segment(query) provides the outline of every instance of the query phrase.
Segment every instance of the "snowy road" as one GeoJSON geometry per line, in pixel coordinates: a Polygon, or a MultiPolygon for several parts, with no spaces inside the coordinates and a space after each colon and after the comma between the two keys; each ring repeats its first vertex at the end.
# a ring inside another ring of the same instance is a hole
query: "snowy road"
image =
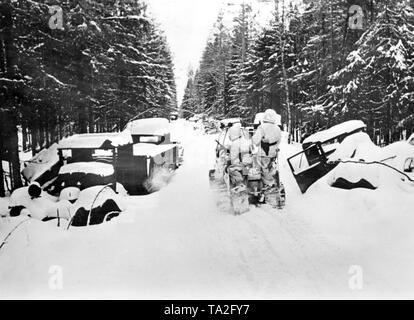
{"type": "MultiPolygon", "coordinates": [[[[42,298],[113,298],[166,299],[244,299],[309,298],[344,298],[413,297],[414,278],[411,227],[414,221],[408,214],[413,206],[412,195],[399,192],[399,199],[370,191],[345,192],[317,185],[305,196],[301,195],[287,167],[283,167],[282,176],[287,188],[287,205],[283,213],[267,207],[254,208],[242,217],[218,211],[216,195],[209,189],[208,172],[214,160],[214,137],[196,134],[186,125],[179,130],[185,149],[185,164],[178,171],[170,184],[159,192],[148,196],[129,198],[127,214],[112,223],[88,229],[60,230],[51,225],[30,221],[15,233],[0,253],[0,297],[42,298]],[[363,269],[363,290],[353,290],[349,287],[350,269],[355,264],[363,269]],[[52,290],[49,285],[54,275],[52,265],[62,269],[62,290],[52,290]],[[392,216],[389,209],[399,204],[400,210],[392,216]]],[[[0,240],[18,221],[14,220],[0,225],[0,240]]],[[[284,155],[294,153],[295,147],[285,146],[284,155]]]]}

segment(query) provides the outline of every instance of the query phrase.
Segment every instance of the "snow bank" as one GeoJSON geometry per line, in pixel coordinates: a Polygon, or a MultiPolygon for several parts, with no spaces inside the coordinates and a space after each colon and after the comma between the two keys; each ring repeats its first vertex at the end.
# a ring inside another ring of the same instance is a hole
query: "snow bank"
{"type": "Polygon", "coordinates": [[[61,167],[59,171],[59,175],[68,174],[78,173],[93,174],[105,177],[110,176],[114,174],[114,168],[112,165],[99,162],[75,162],[77,163],[72,163],[61,167]]]}
{"type": "Polygon", "coordinates": [[[343,134],[352,132],[366,128],[366,125],[362,121],[358,120],[350,120],[352,121],[345,122],[332,127],[329,129],[318,132],[310,136],[303,141],[303,144],[306,144],[320,142],[324,142],[343,134]]]}
{"type": "Polygon", "coordinates": [[[48,148],[43,150],[36,155],[28,162],[26,167],[22,171],[23,176],[30,182],[34,181],[41,176],[59,162],[58,148],[58,144],[54,144],[48,148]]]}

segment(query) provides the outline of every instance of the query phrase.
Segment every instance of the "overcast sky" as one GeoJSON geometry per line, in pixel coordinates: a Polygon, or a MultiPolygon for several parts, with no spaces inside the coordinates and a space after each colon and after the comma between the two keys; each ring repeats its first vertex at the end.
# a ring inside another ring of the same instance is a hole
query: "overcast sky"
{"type": "Polygon", "coordinates": [[[166,33],[167,39],[174,57],[178,97],[180,103],[187,80],[187,75],[190,65],[197,68],[211,28],[215,21],[219,12],[222,0],[147,0],[151,11],[166,33]]]}
{"type": "MultiPolygon", "coordinates": [[[[199,62],[211,29],[218,16],[220,9],[229,4],[241,4],[243,0],[147,0],[150,10],[157,21],[165,32],[174,58],[178,98],[180,104],[187,81],[187,75],[190,65],[195,69],[198,68],[199,62]]],[[[265,9],[261,10],[269,13],[269,2],[272,8],[272,0],[245,0],[247,2],[253,2],[265,9]],[[262,7],[261,2],[267,2],[267,7],[262,7]]]]}

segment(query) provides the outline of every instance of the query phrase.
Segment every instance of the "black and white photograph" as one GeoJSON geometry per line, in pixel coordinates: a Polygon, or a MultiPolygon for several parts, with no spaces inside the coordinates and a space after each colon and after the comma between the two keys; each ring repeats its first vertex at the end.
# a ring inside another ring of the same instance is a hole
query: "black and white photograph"
{"type": "Polygon", "coordinates": [[[0,0],[0,300],[154,300],[166,302],[155,314],[187,318],[248,317],[254,308],[248,303],[228,303],[224,301],[325,300],[414,300],[414,0],[0,0]],[[190,300],[206,302],[191,308],[190,300]]]}

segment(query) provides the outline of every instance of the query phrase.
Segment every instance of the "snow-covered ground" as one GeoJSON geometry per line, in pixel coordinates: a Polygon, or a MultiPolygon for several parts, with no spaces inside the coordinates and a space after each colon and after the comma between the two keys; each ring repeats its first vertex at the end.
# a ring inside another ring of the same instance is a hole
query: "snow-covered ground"
{"type": "MultiPolygon", "coordinates": [[[[364,190],[347,191],[331,188],[324,179],[313,185],[305,195],[301,194],[287,165],[286,161],[282,161],[282,176],[287,192],[287,206],[282,212],[267,207],[253,208],[246,215],[236,216],[218,210],[216,194],[209,189],[208,170],[212,168],[214,160],[214,137],[195,132],[186,122],[176,122],[175,134],[181,137],[185,152],[185,162],[168,185],[159,192],[143,197],[127,197],[127,212],[106,225],[66,230],[55,227],[56,222],[43,223],[35,220],[29,220],[13,233],[0,251],[0,298],[127,298],[150,299],[255,299],[302,298],[414,298],[414,237],[413,228],[414,186],[403,188],[392,184],[383,186],[376,191],[364,190]],[[356,271],[361,271],[362,290],[356,290],[348,284],[354,281],[356,271]],[[61,269],[62,290],[53,290],[53,282],[61,269]]],[[[14,227],[25,218],[1,218],[0,223],[0,243],[14,227]]],[[[300,146],[282,145],[282,159],[297,152],[300,146]]],[[[4,199],[0,199],[0,211],[6,206],[4,199]]]]}

